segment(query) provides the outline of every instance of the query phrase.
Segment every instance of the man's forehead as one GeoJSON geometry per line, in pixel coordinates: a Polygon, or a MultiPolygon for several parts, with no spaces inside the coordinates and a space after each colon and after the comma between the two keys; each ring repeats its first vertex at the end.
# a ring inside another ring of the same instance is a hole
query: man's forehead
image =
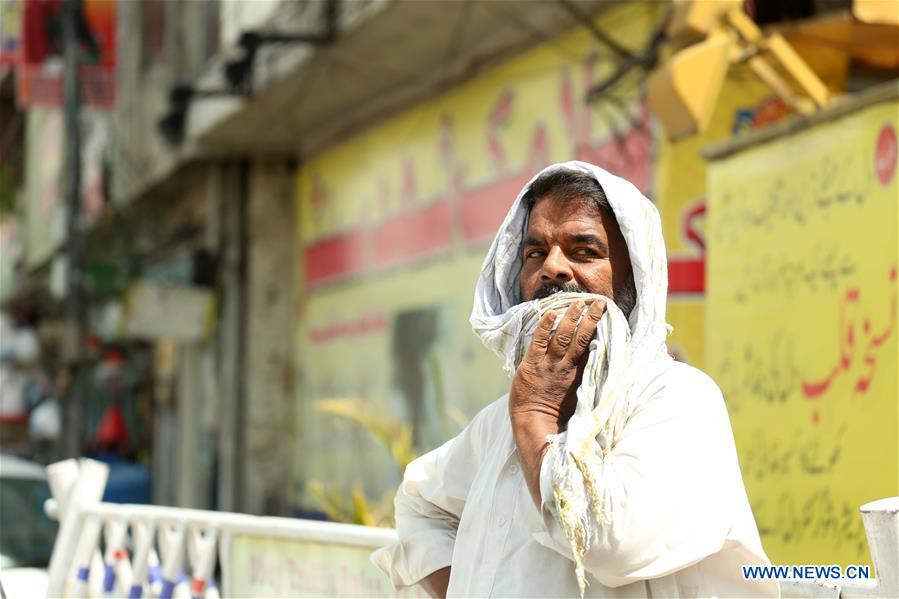
{"type": "Polygon", "coordinates": [[[549,229],[558,229],[568,235],[575,235],[583,233],[598,233],[605,237],[605,225],[609,217],[590,198],[561,201],[555,201],[550,196],[537,201],[529,213],[527,225],[527,232],[545,231],[549,229]]]}

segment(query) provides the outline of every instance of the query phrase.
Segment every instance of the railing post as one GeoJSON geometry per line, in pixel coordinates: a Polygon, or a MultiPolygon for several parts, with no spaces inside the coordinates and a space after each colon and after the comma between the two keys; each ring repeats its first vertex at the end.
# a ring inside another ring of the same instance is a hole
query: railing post
{"type": "Polygon", "coordinates": [[[134,545],[132,564],[132,572],[133,576],[128,594],[128,599],[141,599],[145,583],[148,583],[149,557],[155,535],[155,523],[148,519],[135,519],[131,522],[134,545]]]}
{"type": "Polygon", "coordinates": [[[899,497],[892,497],[864,504],[860,509],[877,581],[878,596],[887,597],[899,597],[899,497]]]}
{"type": "Polygon", "coordinates": [[[132,576],[130,565],[125,545],[125,541],[127,534],[127,522],[120,518],[115,518],[106,522],[104,531],[106,544],[104,560],[103,594],[108,597],[119,596],[117,589],[130,589],[132,576]]]}
{"type": "Polygon", "coordinates": [[[162,553],[162,563],[161,567],[162,581],[162,590],[160,594],[160,599],[172,599],[175,588],[180,582],[183,571],[184,539],[185,525],[180,523],[174,525],[166,523],[159,530],[162,553]]]}
{"type": "Polygon", "coordinates": [[[86,599],[89,595],[88,589],[91,567],[94,561],[98,541],[102,527],[100,519],[94,516],[88,516],[84,521],[73,558],[77,571],[73,594],[80,599],[86,599]]]}
{"type": "Polygon", "coordinates": [[[188,556],[192,572],[191,593],[192,599],[204,599],[215,566],[217,550],[217,530],[213,528],[206,529],[194,528],[189,531],[188,542],[188,556]]]}
{"type": "Polygon", "coordinates": [[[47,467],[48,482],[58,506],[60,526],[54,546],[48,571],[47,597],[57,598],[65,596],[67,591],[66,586],[74,559],[76,547],[81,536],[84,518],[81,512],[85,506],[100,502],[105,488],[108,475],[108,466],[99,462],[84,459],[80,463],[75,460],[67,460],[47,467]]]}

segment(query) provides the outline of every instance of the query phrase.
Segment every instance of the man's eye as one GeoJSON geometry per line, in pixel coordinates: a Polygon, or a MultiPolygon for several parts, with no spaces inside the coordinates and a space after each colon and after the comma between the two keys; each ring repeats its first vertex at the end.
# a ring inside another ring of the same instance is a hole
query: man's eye
{"type": "Polygon", "coordinates": [[[579,256],[583,256],[590,257],[598,255],[594,250],[587,248],[578,248],[574,253],[579,256]]]}
{"type": "Polygon", "coordinates": [[[545,253],[541,250],[534,250],[526,252],[525,257],[528,258],[536,258],[540,257],[545,253]]]}

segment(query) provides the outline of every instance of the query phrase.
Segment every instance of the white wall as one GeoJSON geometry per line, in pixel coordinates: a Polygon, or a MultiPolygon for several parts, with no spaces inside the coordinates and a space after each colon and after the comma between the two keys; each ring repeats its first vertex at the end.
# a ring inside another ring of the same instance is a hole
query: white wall
{"type": "Polygon", "coordinates": [[[283,0],[227,0],[221,3],[221,47],[227,47],[235,44],[243,30],[258,28],[268,19],[272,16],[283,0]]]}

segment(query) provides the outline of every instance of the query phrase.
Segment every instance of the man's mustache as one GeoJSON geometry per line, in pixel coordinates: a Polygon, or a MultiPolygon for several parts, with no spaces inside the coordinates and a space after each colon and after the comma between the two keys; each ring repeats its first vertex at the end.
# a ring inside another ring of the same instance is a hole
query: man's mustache
{"type": "MultiPolygon", "coordinates": [[[[637,294],[632,277],[626,285],[620,287],[614,290],[613,295],[613,299],[618,307],[622,310],[626,317],[629,317],[637,302],[637,294]]],[[[574,283],[568,282],[560,284],[546,284],[540,287],[535,293],[533,299],[543,299],[559,292],[590,293],[588,290],[574,283]]]]}
{"type": "Polygon", "coordinates": [[[589,293],[588,290],[574,283],[567,282],[560,284],[546,284],[540,287],[534,294],[534,299],[541,299],[546,298],[554,294],[562,292],[589,293]]]}

